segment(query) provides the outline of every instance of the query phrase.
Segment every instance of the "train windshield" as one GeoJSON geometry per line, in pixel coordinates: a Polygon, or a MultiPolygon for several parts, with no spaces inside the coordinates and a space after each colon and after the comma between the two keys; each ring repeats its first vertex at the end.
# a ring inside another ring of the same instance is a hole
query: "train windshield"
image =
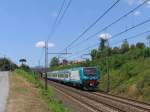
{"type": "Polygon", "coordinates": [[[97,69],[95,68],[84,68],[84,74],[88,76],[92,76],[96,75],[97,71],[97,69]]]}

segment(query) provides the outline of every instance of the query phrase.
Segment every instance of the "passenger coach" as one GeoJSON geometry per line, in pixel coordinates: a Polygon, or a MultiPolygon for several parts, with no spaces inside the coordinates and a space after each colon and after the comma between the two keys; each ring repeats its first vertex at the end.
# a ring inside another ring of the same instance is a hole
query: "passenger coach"
{"type": "Polygon", "coordinates": [[[98,84],[99,84],[100,74],[96,67],[77,67],[79,68],[75,68],[63,70],[50,72],[47,73],[47,78],[50,80],[52,80],[64,83],[73,85],[74,86],[78,86],[84,89],[85,90],[97,90],[98,84]]]}

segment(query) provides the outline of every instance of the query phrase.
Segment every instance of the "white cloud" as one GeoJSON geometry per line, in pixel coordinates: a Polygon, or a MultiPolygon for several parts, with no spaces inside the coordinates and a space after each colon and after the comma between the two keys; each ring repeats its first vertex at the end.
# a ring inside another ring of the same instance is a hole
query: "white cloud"
{"type": "Polygon", "coordinates": [[[44,48],[45,46],[45,42],[44,41],[40,41],[36,43],[35,47],[40,48],[44,48]]]}
{"type": "Polygon", "coordinates": [[[52,43],[48,43],[48,47],[51,48],[49,47],[53,47],[56,46],[52,43]]]}
{"type": "Polygon", "coordinates": [[[148,1],[147,4],[147,8],[150,8],[150,1],[148,1]]]}
{"type": "MultiPolygon", "coordinates": [[[[142,4],[142,3],[146,1],[147,0],[138,0],[138,3],[142,4]]],[[[150,1],[147,1],[146,6],[146,7],[150,7],[150,1]]]]}
{"type": "Polygon", "coordinates": [[[101,39],[107,40],[111,38],[112,36],[111,35],[107,33],[102,33],[104,34],[100,34],[99,37],[101,39]]]}
{"type": "Polygon", "coordinates": [[[140,11],[136,11],[132,14],[135,16],[138,16],[142,13],[140,11]]]}
{"type": "Polygon", "coordinates": [[[146,3],[150,5],[150,1],[149,1],[146,3]]]}
{"type": "MultiPolygon", "coordinates": [[[[146,6],[148,8],[150,8],[150,1],[147,1],[146,6]]],[[[138,3],[142,4],[142,3],[146,1],[147,0],[138,0],[138,3]]]]}
{"type": "MultiPolygon", "coordinates": [[[[129,6],[136,5],[134,4],[138,5],[136,4],[141,4],[147,0],[126,0],[129,6]]],[[[150,1],[147,1],[147,3],[145,3],[145,7],[148,8],[150,8],[150,1]]]]}
{"type": "MultiPolygon", "coordinates": [[[[44,41],[40,41],[36,43],[35,47],[40,48],[44,48],[45,46],[45,42],[44,41]]],[[[48,43],[48,47],[51,48],[49,47],[53,47],[56,46],[52,43],[48,43]]]]}

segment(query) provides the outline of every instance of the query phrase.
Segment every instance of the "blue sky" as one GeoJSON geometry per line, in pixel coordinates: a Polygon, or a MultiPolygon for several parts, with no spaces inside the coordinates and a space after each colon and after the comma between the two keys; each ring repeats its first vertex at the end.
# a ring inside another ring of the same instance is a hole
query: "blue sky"
{"type": "MultiPolygon", "coordinates": [[[[38,41],[43,41],[48,38],[49,32],[50,34],[51,27],[56,17],[59,8],[63,0],[0,0],[0,53],[5,55],[17,63],[20,58],[27,58],[28,64],[32,66],[36,66],[40,57],[42,49],[34,47],[38,41]]],[[[109,7],[116,1],[114,0],[71,0],[73,1],[62,21],[58,28],[56,30],[55,34],[51,37],[50,42],[55,44],[55,46],[49,49],[49,52],[59,52],[64,48],[82,32],[100,15],[109,7]]],[[[141,0],[121,0],[121,2],[114,8],[100,21],[87,33],[78,41],[84,40],[88,36],[99,30],[112,22],[127,12],[131,9],[137,6],[141,0]]],[[[108,33],[112,35],[124,30],[145,20],[150,18],[150,5],[147,4],[139,9],[135,12],[110,28],[101,33],[108,33]]],[[[110,43],[116,42],[117,41],[122,40],[138,33],[140,33],[150,29],[150,23],[147,23],[116,38],[111,40],[110,43]]],[[[98,36],[93,37],[93,38],[79,46],[77,46],[73,49],[69,51],[73,53],[80,50],[85,48],[98,42],[98,36]]],[[[146,42],[145,36],[147,35],[142,35],[144,36],[130,41],[130,43],[134,43],[138,41],[146,42]]],[[[50,55],[49,58],[53,57],[55,55],[50,55]]],[[[41,62],[43,62],[44,58],[43,56],[41,62]]],[[[80,53],[75,56],[81,55],[80,53]]],[[[82,53],[89,52],[87,51],[82,53]]],[[[72,59],[74,58],[69,58],[72,59]]]]}

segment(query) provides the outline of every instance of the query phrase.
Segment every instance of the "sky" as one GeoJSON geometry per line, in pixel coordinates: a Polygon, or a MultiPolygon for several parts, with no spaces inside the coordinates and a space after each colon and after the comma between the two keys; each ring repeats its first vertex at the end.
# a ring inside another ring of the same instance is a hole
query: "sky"
{"type": "MultiPolygon", "coordinates": [[[[67,45],[77,37],[91,24],[107,9],[117,0],[73,0],[64,17],[56,29],[54,35],[50,36],[51,29],[54,22],[58,14],[59,9],[63,1],[64,0],[0,0],[0,57],[3,57],[4,55],[9,58],[15,63],[19,64],[18,60],[21,58],[27,59],[27,64],[31,66],[37,66],[40,59],[42,65],[44,60],[44,55],[43,48],[39,47],[39,42],[44,41],[49,37],[49,52],[59,52],[64,49],[67,45]]],[[[150,18],[150,2],[140,8],[116,24],[106,30],[95,36],[88,41],[85,41],[81,44],[76,46],[77,43],[85,39],[90,35],[100,30],[111,23],[118,18],[141,3],[144,0],[122,0],[106,15],[92,28],[78,41],[75,43],[73,49],[69,49],[68,52],[71,52],[73,57],[68,59],[78,59],[74,57],[81,58],[80,55],[90,52],[90,49],[93,49],[93,47],[86,51],[81,53],[75,54],[77,52],[81,50],[94,44],[99,42],[98,36],[106,33],[112,36],[126,29],[146,20],[150,18]]],[[[118,44],[113,45],[112,43],[114,43],[129,37],[145,31],[149,30],[150,22],[149,22],[111,40],[110,41],[110,45],[117,46],[118,44]]],[[[129,40],[130,43],[142,42],[146,42],[145,38],[148,34],[144,35],[132,40],[129,40]]],[[[57,55],[49,55],[49,61],[53,56],[57,55]]],[[[70,0],[66,0],[67,3],[70,0]]],[[[67,60],[67,56],[63,56],[66,58],[67,60]]],[[[98,46],[94,47],[97,48],[98,46]]]]}

